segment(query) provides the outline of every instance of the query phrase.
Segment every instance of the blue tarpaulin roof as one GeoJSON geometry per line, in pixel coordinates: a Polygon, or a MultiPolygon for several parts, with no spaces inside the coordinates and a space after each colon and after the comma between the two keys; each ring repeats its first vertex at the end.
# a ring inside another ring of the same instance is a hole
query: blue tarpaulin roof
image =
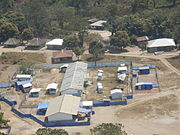
{"type": "Polygon", "coordinates": [[[0,84],[0,88],[7,88],[11,85],[8,84],[0,84]]]}
{"type": "Polygon", "coordinates": [[[157,67],[154,65],[143,65],[145,66],[137,67],[133,67],[132,70],[139,70],[143,68],[143,67],[147,67],[151,69],[155,69],[157,67]]]}
{"type": "Polygon", "coordinates": [[[78,112],[83,113],[87,113],[93,111],[91,109],[79,108],[78,107],[78,112]]]}
{"type": "Polygon", "coordinates": [[[38,109],[47,109],[48,107],[48,103],[41,103],[38,105],[38,109]]]}

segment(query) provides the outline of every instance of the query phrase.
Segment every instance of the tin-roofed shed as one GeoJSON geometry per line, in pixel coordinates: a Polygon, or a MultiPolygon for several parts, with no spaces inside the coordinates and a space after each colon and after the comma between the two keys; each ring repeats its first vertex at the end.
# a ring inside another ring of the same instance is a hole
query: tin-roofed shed
{"type": "Polygon", "coordinates": [[[68,65],[70,66],[68,66],[65,74],[64,77],[60,90],[60,91],[62,95],[67,94],[75,95],[77,96],[81,96],[84,88],[84,83],[86,79],[87,73],[87,64],[82,62],[76,62],[74,63],[68,65]]]}

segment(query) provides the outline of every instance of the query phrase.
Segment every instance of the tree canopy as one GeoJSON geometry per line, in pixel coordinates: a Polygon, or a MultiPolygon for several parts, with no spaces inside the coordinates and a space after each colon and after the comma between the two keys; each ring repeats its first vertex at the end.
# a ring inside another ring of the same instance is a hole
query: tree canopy
{"type": "Polygon", "coordinates": [[[63,129],[58,129],[44,128],[39,128],[36,133],[36,135],[68,135],[68,132],[63,129]]]}

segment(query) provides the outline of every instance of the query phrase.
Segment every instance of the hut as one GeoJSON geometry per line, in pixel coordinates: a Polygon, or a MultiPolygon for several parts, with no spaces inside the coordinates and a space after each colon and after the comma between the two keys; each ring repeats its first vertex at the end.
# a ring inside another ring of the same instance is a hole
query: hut
{"type": "Polygon", "coordinates": [[[33,50],[38,50],[46,46],[45,45],[46,40],[44,39],[37,38],[33,38],[33,39],[29,41],[26,45],[26,48],[24,49],[33,50]]]}
{"type": "Polygon", "coordinates": [[[63,49],[63,39],[54,39],[46,43],[47,49],[54,50],[59,50],[63,49]]]}
{"type": "Polygon", "coordinates": [[[153,89],[153,84],[150,82],[139,82],[141,83],[136,83],[135,88],[135,90],[149,90],[153,89]]]}
{"type": "Polygon", "coordinates": [[[64,78],[61,85],[60,91],[61,95],[68,94],[78,96],[82,96],[83,91],[84,87],[84,82],[86,81],[87,73],[87,64],[82,62],[77,62],[69,64],[65,73],[64,78]]]}
{"type": "Polygon", "coordinates": [[[14,38],[10,38],[4,43],[4,47],[9,48],[11,48],[19,46],[21,43],[22,42],[18,39],[14,38]]]}
{"type": "Polygon", "coordinates": [[[79,97],[74,96],[70,95],[61,95],[63,96],[59,96],[51,100],[50,100],[47,111],[46,110],[46,114],[45,116],[47,121],[50,122],[68,121],[74,121],[76,116],[78,115],[78,110],[80,103],[81,98],[79,97]]]}
{"type": "Polygon", "coordinates": [[[58,89],[57,90],[58,84],[56,83],[52,83],[48,84],[48,85],[46,89],[46,93],[49,94],[56,94],[56,93],[58,89]]]}
{"type": "Polygon", "coordinates": [[[39,94],[41,89],[39,88],[32,88],[29,93],[29,96],[32,97],[39,97],[39,94]]]}
{"type": "Polygon", "coordinates": [[[62,51],[54,52],[53,51],[53,55],[51,59],[52,60],[52,64],[63,63],[72,62],[73,60],[73,56],[74,54],[72,50],[60,50],[62,51]]]}
{"type": "Polygon", "coordinates": [[[104,26],[105,28],[104,24],[108,22],[107,21],[101,20],[95,22],[91,24],[90,23],[90,28],[94,30],[104,30],[104,26]]]}
{"type": "Polygon", "coordinates": [[[103,92],[103,88],[102,83],[97,83],[97,93],[102,94],[103,92]]]}
{"type": "Polygon", "coordinates": [[[147,51],[150,53],[153,53],[159,51],[170,51],[175,49],[176,45],[174,41],[174,39],[166,38],[160,38],[162,39],[157,39],[148,41],[147,47],[147,51]]]}
{"type": "Polygon", "coordinates": [[[113,89],[115,90],[111,90],[110,94],[111,92],[111,99],[122,99],[123,95],[123,93],[121,89],[113,89]]]}

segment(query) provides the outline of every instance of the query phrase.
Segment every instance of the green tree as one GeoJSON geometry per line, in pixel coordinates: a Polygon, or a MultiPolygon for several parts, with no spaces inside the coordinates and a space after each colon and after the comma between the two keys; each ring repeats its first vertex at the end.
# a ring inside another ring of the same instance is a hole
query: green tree
{"type": "Polygon", "coordinates": [[[36,133],[36,135],[68,135],[68,132],[63,129],[58,129],[44,128],[39,128],[36,133]]]}
{"type": "Polygon", "coordinates": [[[25,74],[32,74],[34,70],[34,63],[32,62],[28,62],[30,61],[21,60],[23,61],[20,61],[21,66],[20,67],[20,73],[25,74]]]}
{"type": "Polygon", "coordinates": [[[84,50],[84,48],[80,47],[82,48],[79,47],[77,47],[73,50],[74,52],[78,58],[79,61],[80,56],[83,54],[84,50]]]}
{"type": "Polygon", "coordinates": [[[10,11],[8,12],[4,15],[6,19],[10,22],[14,24],[18,27],[19,31],[22,32],[26,27],[27,29],[27,23],[24,15],[16,12],[10,11]]]}
{"type": "Polygon", "coordinates": [[[176,27],[175,26],[175,30],[173,34],[173,37],[177,42],[178,43],[180,44],[180,25],[176,27]]]}
{"type": "Polygon", "coordinates": [[[82,48],[84,44],[84,42],[85,36],[88,35],[88,32],[84,30],[81,30],[81,32],[80,30],[78,34],[79,40],[80,43],[79,44],[82,48]]]}
{"type": "Polygon", "coordinates": [[[3,119],[3,117],[4,113],[0,112],[0,127],[8,126],[8,123],[11,121],[3,119]]]}
{"type": "Polygon", "coordinates": [[[89,46],[89,53],[92,54],[95,62],[95,66],[96,64],[97,59],[99,56],[103,56],[105,53],[105,48],[104,48],[102,43],[99,41],[92,41],[89,46]]]}
{"type": "Polygon", "coordinates": [[[64,27],[64,23],[69,22],[71,21],[75,14],[75,11],[73,7],[65,7],[65,6],[61,4],[57,4],[54,8],[53,6],[54,10],[54,16],[55,20],[58,20],[56,21],[60,24],[59,25],[61,28],[62,30],[64,27]]]}
{"type": "Polygon", "coordinates": [[[8,21],[2,18],[0,18],[0,36],[1,34],[0,39],[2,41],[8,40],[6,39],[14,37],[18,36],[19,32],[18,28],[13,23],[7,22],[8,21]]]}
{"type": "Polygon", "coordinates": [[[36,36],[40,36],[41,38],[41,36],[46,35],[47,30],[50,25],[50,24],[49,20],[50,22],[49,15],[51,15],[47,13],[47,9],[43,1],[41,0],[32,0],[28,2],[27,2],[24,8],[26,17],[29,24],[29,26],[31,26],[33,28],[36,35],[36,36]]]}
{"type": "Polygon", "coordinates": [[[72,49],[78,47],[79,45],[79,41],[77,37],[75,36],[66,36],[64,39],[63,46],[64,46],[68,49],[72,49]]]}
{"type": "Polygon", "coordinates": [[[26,30],[25,28],[21,34],[21,39],[24,40],[29,40],[33,38],[34,36],[32,28],[26,28],[26,30]]]}
{"type": "Polygon", "coordinates": [[[111,36],[111,40],[110,43],[111,45],[122,49],[130,44],[130,38],[127,32],[125,31],[120,31],[116,32],[117,33],[113,36],[111,36]]]}
{"type": "Polygon", "coordinates": [[[99,124],[98,126],[91,129],[90,128],[91,135],[126,135],[128,134],[124,131],[123,130],[123,125],[118,123],[112,124],[114,123],[101,123],[103,124],[99,124]]]}

